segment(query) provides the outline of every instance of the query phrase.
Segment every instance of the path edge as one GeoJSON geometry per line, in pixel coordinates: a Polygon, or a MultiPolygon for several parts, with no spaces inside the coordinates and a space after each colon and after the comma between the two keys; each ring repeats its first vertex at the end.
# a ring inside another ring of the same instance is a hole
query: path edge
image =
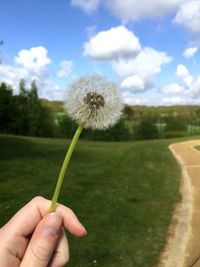
{"type": "Polygon", "coordinates": [[[181,166],[181,190],[182,198],[181,203],[178,203],[172,220],[172,224],[176,223],[175,229],[174,229],[173,233],[169,234],[169,236],[161,257],[160,264],[159,262],[158,267],[183,267],[185,260],[187,257],[187,247],[192,232],[191,229],[191,224],[193,209],[193,201],[192,186],[190,178],[187,171],[187,167],[185,166],[184,162],[180,156],[176,152],[174,148],[175,144],[170,144],[169,148],[175,158],[181,166]]]}

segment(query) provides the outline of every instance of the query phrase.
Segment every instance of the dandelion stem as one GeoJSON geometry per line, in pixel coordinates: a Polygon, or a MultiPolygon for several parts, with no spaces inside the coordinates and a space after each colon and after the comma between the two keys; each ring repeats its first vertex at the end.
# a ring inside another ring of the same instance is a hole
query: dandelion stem
{"type": "Polygon", "coordinates": [[[61,188],[64,178],[69,162],[76,145],[76,144],[83,129],[83,125],[79,126],[74,135],[68,150],[67,152],[62,166],[60,172],[56,186],[52,200],[51,205],[49,210],[50,214],[51,212],[55,212],[56,204],[56,203],[58,199],[61,188]]]}

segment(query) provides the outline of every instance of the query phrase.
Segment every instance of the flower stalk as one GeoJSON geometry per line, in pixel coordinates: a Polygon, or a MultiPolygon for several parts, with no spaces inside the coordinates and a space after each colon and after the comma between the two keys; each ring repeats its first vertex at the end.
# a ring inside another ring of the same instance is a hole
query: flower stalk
{"type": "Polygon", "coordinates": [[[118,91],[118,88],[116,84],[107,80],[103,77],[97,75],[93,75],[95,76],[81,77],[72,83],[67,93],[65,103],[67,111],[68,116],[78,124],[79,126],[72,140],[64,160],[58,179],[50,207],[49,212],[55,212],[56,206],[57,201],[59,196],[66,171],[71,157],[83,128],[90,128],[94,130],[103,130],[107,129],[115,124],[119,120],[122,113],[123,105],[121,95],[118,91]]]}
{"type": "Polygon", "coordinates": [[[76,131],[74,135],[68,150],[65,157],[63,164],[60,171],[58,179],[55,190],[53,196],[51,204],[49,211],[51,214],[51,212],[55,212],[56,206],[57,201],[60,193],[61,188],[67,168],[73,152],[74,150],[81,133],[84,127],[83,125],[80,125],[76,131]]]}

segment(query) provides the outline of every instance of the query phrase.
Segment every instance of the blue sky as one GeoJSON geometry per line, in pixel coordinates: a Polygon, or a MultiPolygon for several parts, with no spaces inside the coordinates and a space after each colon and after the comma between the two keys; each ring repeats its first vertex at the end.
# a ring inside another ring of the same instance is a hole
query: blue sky
{"type": "Polygon", "coordinates": [[[64,99],[64,95],[70,82],[78,76],[98,73],[116,82],[119,86],[126,103],[134,105],[162,105],[185,104],[200,104],[200,0],[122,0],[32,0],[0,0],[0,38],[5,42],[1,49],[0,81],[5,81],[13,86],[14,92],[18,93],[18,81],[23,78],[27,81],[27,86],[34,78],[38,84],[40,97],[51,99],[64,99]]]}

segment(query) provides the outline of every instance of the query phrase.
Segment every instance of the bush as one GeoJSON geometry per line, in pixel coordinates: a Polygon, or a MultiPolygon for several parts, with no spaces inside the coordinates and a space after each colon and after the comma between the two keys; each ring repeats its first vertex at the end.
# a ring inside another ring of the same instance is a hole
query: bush
{"type": "Polygon", "coordinates": [[[135,138],[139,140],[153,139],[158,138],[159,134],[158,135],[158,130],[156,126],[155,122],[152,118],[151,116],[146,116],[141,119],[141,120],[135,128],[135,138]]]}
{"type": "Polygon", "coordinates": [[[165,138],[171,138],[182,137],[187,136],[188,132],[187,134],[187,131],[182,131],[176,130],[174,131],[167,131],[165,134],[165,138]]]}
{"type": "Polygon", "coordinates": [[[187,124],[185,119],[179,116],[175,117],[176,116],[168,116],[170,117],[166,118],[166,126],[165,130],[168,131],[185,131],[187,128],[187,124]]]}
{"type": "Polygon", "coordinates": [[[11,87],[4,83],[0,83],[0,132],[20,135],[43,136],[48,137],[52,137],[54,132],[54,122],[52,112],[48,107],[44,107],[38,97],[36,81],[31,82],[31,88],[27,89],[26,85],[24,80],[21,80],[19,86],[19,95],[13,95],[13,91],[11,87]]]}
{"type": "Polygon", "coordinates": [[[65,114],[58,118],[58,124],[56,132],[56,136],[64,138],[69,138],[70,140],[73,136],[78,126],[75,122],[71,120],[67,114],[65,114]]]}
{"type": "Polygon", "coordinates": [[[187,136],[187,124],[185,119],[179,116],[175,117],[176,116],[171,116],[167,118],[166,121],[165,136],[166,138],[181,137],[187,136]]]}
{"type": "Polygon", "coordinates": [[[130,133],[128,127],[126,127],[125,120],[123,119],[121,119],[116,125],[109,129],[105,130],[95,130],[88,129],[84,130],[83,135],[82,133],[82,138],[85,139],[100,141],[121,141],[130,140],[130,133]]]}
{"type": "MultiPolygon", "coordinates": [[[[125,123],[125,120],[121,119],[116,125],[111,128],[107,130],[100,130],[84,129],[84,130],[81,135],[81,139],[91,140],[106,141],[116,141],[129,140],[130,138],[130,133],[128,128],[125,123]]],[[[64,115],[58,119],[58,124],[56,132],[56,136],[61,137],[66,137],[70,139],[72,138],[78,126],[75,122],[71,120],[67,114],[65,115],[64,115]]]]}

